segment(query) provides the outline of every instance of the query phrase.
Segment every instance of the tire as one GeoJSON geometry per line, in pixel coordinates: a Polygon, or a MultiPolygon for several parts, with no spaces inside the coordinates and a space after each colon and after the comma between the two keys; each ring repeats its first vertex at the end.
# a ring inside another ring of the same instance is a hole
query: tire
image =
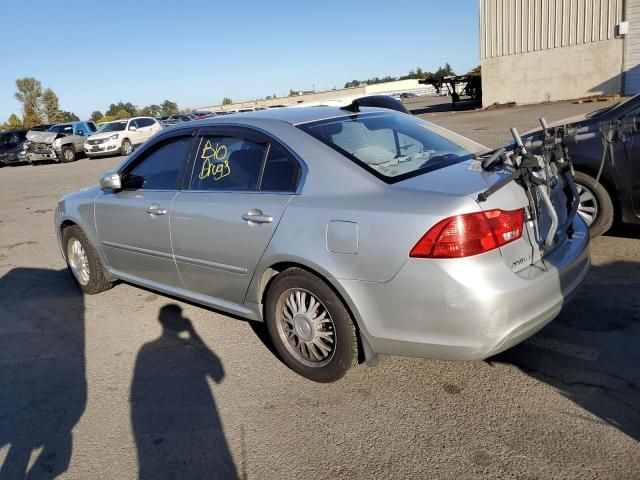
{"type": "Polygon", "coordinates": [[[133,150],[133,147],[129,139],[123,139],[120,149],[120,154],[124,156],[127,156],[131,154],[133,150]]]}
{"type": "Polygon", "coordinates": [[[70,146],[63,146],[60,153],[59,158],[59,159],[61,163],[69,163],[74,161],[77,159],[77,155],[74,147],[70,146]]]}
{"type": "Polygon", "coordinates": [[[267,293],[265,313],[268,331],[278,355],[287,366],[299,374],[313,381],[326,383],[336,381],[344,376],[349,369],[356,365],[358,356],[358,341],[355,325],[345,305],[333,290],[323,281],[314,275],[300,268],[290,268],[276,276],[272,281],[267,293]]]}
{"type": "Polygon", "coordinates": [[[574,179],[580,195],[580,206],[577,213],[583,218],[589,227],[591,236],[596,237],[601,235],[608,231],[613,225],[615,212],[611,198],[604,186],[589,175],[583,172],[576,172],[574,179]]]}
{"type": "Polygon", "coordinates": [[[62,242],[64,255],[70,272],[84,293],[91,295],[96,294],[109,289],[112,287],[112,283],[108,281],[104,275],[102,265],[97,254],[80,227],[74,225],[66,228],[63,231],[62,242]],[[74,262],[72,250],[74,242],[78,242],[81,246],[85,256],[88,273],[86,278],[81,275],[77,267],[77,256],[74,262]]]}

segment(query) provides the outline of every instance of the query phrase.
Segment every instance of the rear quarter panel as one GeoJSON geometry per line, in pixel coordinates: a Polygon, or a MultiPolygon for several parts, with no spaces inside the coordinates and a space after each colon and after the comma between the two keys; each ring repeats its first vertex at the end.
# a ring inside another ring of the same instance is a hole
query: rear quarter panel
{"type": "Polygon", "coordinates": [[[408,259],[409,251],[430,227],[446,216],[479,210],[477,204],[468,196],[393,188],[295,127],[283,126],[279,133],[275,127],[269,130],[299,155],[306,164],[307,174],[300,193],[294,196],[285,211],[276,231],[257,268],[246,298],[247,302],[260,303],[261,274],[276,263],[286,262],[300,264],[316,271],[329,279],[347,279],[374,282],[385,282],[391,279],[408,259]],[[357,253],[334,253],[327,248],[327,227],[332,220],[357,223],[357,253]]]}

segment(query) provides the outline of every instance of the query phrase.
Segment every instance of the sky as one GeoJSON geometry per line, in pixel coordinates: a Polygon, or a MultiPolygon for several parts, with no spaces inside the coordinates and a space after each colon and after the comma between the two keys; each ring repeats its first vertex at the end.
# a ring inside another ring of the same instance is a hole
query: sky
{"type": "Polygon", "coordinates": [[[14,112],[21,117],[21,104],[14,99],[16,79],[31,75],[40,80],[44,88],[53,88],[60,100],[60,108],[87,119],[94,110],[105,111],[111,103],[130,102],[140,107],[168,99],[177,102],[180,108],[194,108],[220,104],[225,96],[237,101],[249,100],[275,94],[285,97],[290,90],[324,90],[343,87],[346,81],[387,75],[398,76],[418,67],[432,72],[448,61],[456,73],[465,73],[479,63],[477,0],[453,0],[445,2],[429,0],[328,0],[309,2],[289,0],[220,2],[213,0],[123,0],[66,2],[0,0],[0,25],[5,53],[0,72],[0,124],[14,112]]]}

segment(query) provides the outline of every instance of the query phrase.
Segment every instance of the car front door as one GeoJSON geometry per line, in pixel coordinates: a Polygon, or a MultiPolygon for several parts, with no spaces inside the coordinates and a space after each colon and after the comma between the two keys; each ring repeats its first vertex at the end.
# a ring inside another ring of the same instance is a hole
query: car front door
{"type": "Polygon", "coordinates": [[[130,120],[127,129],[127,136],[130,140],[132,145],[136,146],[142,143],[141,136],[140,128],[137,120],[130,120]]]}
{"type": "MultiPolygon", "coordinates": [[[[623,188],[621,194],[630,197],[633,210],[636,216],[640,217],[640,133],[629,134],[628,131],[623,140],[614,143],[614,150],[615,161],[623,157],[625,161],[620,165],[616,164],[616,170],[619,170],[618,178],[623,184],[623,188]],[[623,152],[618,152],[618,150],[623,150],[623,152]]],[[[640,116],[640,106],[636,106],[626,112],[621,121],[632,121],[640,116]]]]}
{"type": "Polygon", "coordinates": [[[175,260],[185,285],[189,290],[225,301],[242,304],[251,279],[289,201],[296,190],[301,167],[298,162],[272,141],[250,130],[218,128],[214,129],[203,129],[197,141],[188,190],[181,191],[174,200],[172,210],[172,235],[175,260]]]}
{"type": "Polygon", "coordinates": [[[87,125],[83,123],[79,123],[74,125],[73,134],[73,142],[76,152],[80,152],[84,151],[84,144],[86,137],[90,135],[90,131],[87,125]]]}
{"type": "Polygon", "coordinates": [[[173,134],[141,152],[131,163],[126,165],[121,173],[123,186],[122,190],[115,192],[102,192],[95,201],[95,219],[99,240],[110,267],[122,277],[133,281],[148,280],[175,287],[182,287],[173,257],[171,245],[170,220],[171,204],[178,190],[193,141],[192,132],[173,134]]]}

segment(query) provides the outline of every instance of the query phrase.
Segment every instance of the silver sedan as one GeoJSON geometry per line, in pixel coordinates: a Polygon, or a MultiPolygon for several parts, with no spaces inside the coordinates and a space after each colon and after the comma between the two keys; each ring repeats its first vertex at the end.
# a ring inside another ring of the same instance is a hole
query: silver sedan
{"type": "MultiPolygon", "coordinates": [[[[483,359],[524,340],[554,318],[579,286],[589,269],[588,229],[580,217],[569,218],[555,234],[545,235],[553,226],[543,214],[532,215],[529,197],[519,182],[511,182],[482,203],[477,195],[508,175],[509,167],[483,171],[478,160],[488,149],[441,127],[405,114],[374,108],[311,107],[267,110],[183,124],[162,131],[137,150],[116,171],[105,174],[98,185],[63,197],[56,208],[55,225],[64,259],[84,292],[91,295],[109,288],[118,280],[143,286],[254,321],[266,322],[275,348],[286,365],[307,378],[322,382],[335,381],[360,360],[374,365],[382,355],[391,354],[455,360],[483,359]],[[543,245],[536,238],[552,238],[543,245]]],[[[556,179],[551,195],[556,217],[568,217],[564,183],[556,179]]]]}

